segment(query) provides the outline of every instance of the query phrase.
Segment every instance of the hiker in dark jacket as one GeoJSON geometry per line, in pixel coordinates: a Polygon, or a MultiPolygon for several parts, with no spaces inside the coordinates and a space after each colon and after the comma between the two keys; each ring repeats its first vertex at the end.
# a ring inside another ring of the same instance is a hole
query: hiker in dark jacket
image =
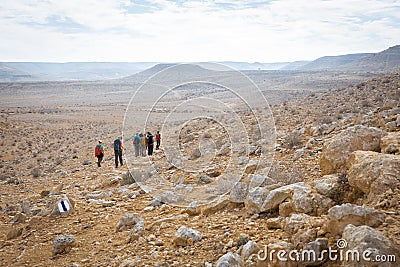
{"type": "Polygon", "coordinates": [[[148,132],[147,137],[147,142],[148,152],[148,156],[152,156],[153,152],[154,144],[154,138],[152,134],[150,133],[152,132],[148,132]]]}
{"type": "Polygon", "coordinates": [[[123,148],[123,144],[121,138],[122,137],[118,137],[114,142],[114,147],[115,163],[115,167],[118,168],[118,159],[121,166],[123,165],[122,154],[123,148]]]}
{"type": "Polygon", "coordinates": [[[102,143],[101,139],[100,141],[99,139],[98,143],[95,148],[95,155],[98,159],[97,165],[99,166],[97,167],[101,167],[101,163],[103,159],[104,155],[104,149],[102,143]]]}

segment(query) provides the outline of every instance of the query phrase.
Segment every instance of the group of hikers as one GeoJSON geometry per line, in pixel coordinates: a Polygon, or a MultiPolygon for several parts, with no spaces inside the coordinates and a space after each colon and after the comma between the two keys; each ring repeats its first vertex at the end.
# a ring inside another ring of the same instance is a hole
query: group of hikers
{"type": "MultiPolygon", "coordinates": [[[[148,156],[152,156],[154,147],[154,140],[155,138],[156,144],[156,151],[160,148],[161,139],[161,135],[158,130],[155,137],[150,133],[152,132],[147,132],[147,134],[140,133],[136,133],[132,138],[136,157],[142,156],[146,156],[146,151],[148,156]]],[[[118,168],[119,165],[122,166],[123,162],[122,154],[124,149],[123,142],[121,137],[117,137],[113,144],[114,148],[115,164],[115,168],[118,168]]],[[[101,163],[104,157],[104,147],[102,143],[102,140],[98,140],[98,143],[95,148],[95,156],[98,160],[97,163],[98,167],[101,167],[101,163]]]]}

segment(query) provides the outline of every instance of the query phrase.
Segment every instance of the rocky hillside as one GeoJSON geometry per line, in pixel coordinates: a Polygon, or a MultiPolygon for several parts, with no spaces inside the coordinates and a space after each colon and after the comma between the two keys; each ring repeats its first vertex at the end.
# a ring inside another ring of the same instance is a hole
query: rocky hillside
{"type": "Polygon", "coordinates": [[[383,72],[388,71],[395,72],[400,70],[400,44],[389,48],[379,53],[373,54],[367,57],[362,58],[358,60],[345,65],[342,69],[344,70],[357,71],[378,71],[383,72]]]}
{"type": "MultiPolygon", "coordinates": [[[[357,251],[361,254],[368,248],[373,260],[383,255],[387,261],[384,266],[397,266],[400,259],[400,74],[371,79],[345,88],[319,92],[272,106],[277,132],[274,163],[268,175],[253,175],[256,168],[266,163],[255,161],[261,152],[256,142],[252,143],[249,161],[240,162],[247,167],[244,176],[224,198],[204,206],[176,207],[167,204],[161,199],[155,199],[139,187],[134,178],[151,177],[153,170],[146,167],[144,158],[139,158],[132,173],[127,172],[126,164],[116,170],[113,165],[112,143],[120,128],[118,118],[123,116],[125,106],[58,106],[57,111],[44,113],[40,110],[3,109],[0,125],[1,142],[0,175],[0,266],[9,266],[244,266],[377,266],[375,262],[369,262],[364,259],[359,263],[329,258],[322,250],[357,251]],[[300,258],[296,261],[279,261],[275,254],[262,260],[267,244],[268,251],[313,250],[319,259],[300,258]],[[97,168],[93,155],[93,146],[98,135],[102,137],[107,151],[102,168],[97,168]],[[70,211],[61,213],[57,204],[61,202],[71,207],[70,211]],[[398,262],[391,262],[395,256],[398,262]]],[[[225,133],[216,126],[209,135],[204,133],[205,127],[187,127],[183,130],[189,132],[181,146],[189,148],[185,163],[200,161],[210,154],[195,149],[196,143],[215,138],[223,143],[214,142],[217,150],[213,161],[214,169],[200,177],[188,177],[176,183],[196,183],[208,185],[223,172],[232,148],[223,145],[225,133]]],[[[180,171],[166,162],[162,148],[154,154],[155,167],[172,177],[180,171]]],[[[245,124],[253,125],[251,114],[240,114],[245,124]]]]}
{"type": "Polygon", "coordinates": [[[368,56],[373,55],[369,53],[359,53],[357,54],[352,54],[336,56],[325,56],[317,59],[305,65],[300,67],[299,69],[304,70],[335,70],[341,68],[342,66],[361,59],[368,56]]]}

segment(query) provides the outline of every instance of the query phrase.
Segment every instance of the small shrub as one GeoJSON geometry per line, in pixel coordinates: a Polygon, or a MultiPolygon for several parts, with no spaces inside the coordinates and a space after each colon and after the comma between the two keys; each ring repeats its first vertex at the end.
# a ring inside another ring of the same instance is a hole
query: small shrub
{"type": "Polygon", "coordinates": [[[284,138],[283,143],[285,146],[291,149],[295,147],[301,146],[303,143],[303,135],[300,133],[295,131],[291,133],[284,138]]]}
{"type": "Polygon", "coordinates": [[[40,168],[34,168],[33,170],[32,168],[31,175],[35,178],[37,178],[41,176],[41,172],[40,168]]]}
{"type": "Polygon", "coordinates": [[[333,118],[329,116],[323,116],[321,119],[321,123],[326,124],[331,124],[333,122],[333,118]]]}

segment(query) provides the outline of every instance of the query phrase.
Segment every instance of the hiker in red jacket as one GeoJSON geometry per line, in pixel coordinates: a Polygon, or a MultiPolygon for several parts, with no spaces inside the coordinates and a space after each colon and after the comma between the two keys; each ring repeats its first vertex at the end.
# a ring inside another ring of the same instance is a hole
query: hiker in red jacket
{"type": "Polygon", "coordinates": [[[101,163],[103,159],[104,155],[104,147],[103,149],[102,141],[100,140],[98,140],[98,143],[95,148],[95,155],[98,159],[97,163],[98,167],[101,167],[101,163]]]}
{"type": "Polygon", "coordinates": [[[156,142],[156,150],[158,150],[160,146],[161,136],[161,134],[159,132],[158,130],[155,136],[156,142]]]}

